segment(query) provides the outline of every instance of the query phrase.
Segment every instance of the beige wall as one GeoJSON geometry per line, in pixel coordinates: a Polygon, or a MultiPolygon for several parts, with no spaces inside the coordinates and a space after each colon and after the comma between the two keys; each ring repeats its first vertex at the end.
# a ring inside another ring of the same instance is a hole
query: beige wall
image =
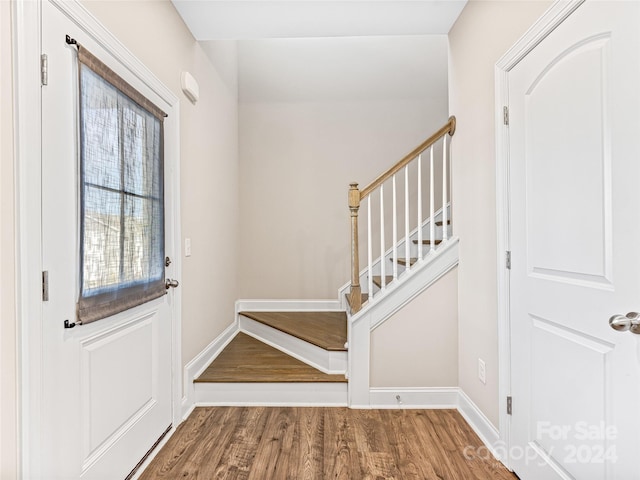
{"type": "Polygon", "coordinates": [[[182,362],[187,363],[234,321],[234,303],[237,297],[236,271],[238,219],[237,88],[235,61],[235,42],[221,42],[217,49],[219,56],[225,60],[214,66],[203,50],[196,42],[169,1],[92,1],[83,2],[85,6],[166,85],[181,99],[181,197],[182,235],[192,239],[192,257],[183,258],[183,271],[181,280],[182,298],[182,362]],[[182,71],[189,71],[200,84],[200,100],[194,107],[181,92],[180,77],[182,71]]]}
{"type": "Polygon", "coordinates": [[[356,180],[363,187],[411,150],[445,122],[447,117],[446,36],[435,41],[418,37],[395,38],[271,40],[239,42],[240,102],[241,254],[239,264],[241,298],[336,298],[338,288],[349,280],[349,215],[347,203],[348,184],[356,180]]]}
{"type": "Polygon", "coordinates": [[[448,273],[372,332],[370,355],[370,387],[458,387],[458,361],[457,268],[448,273]]]}
{"type": "Polygon", "coordinates": [[[472,0],[467,5],[449,34],[449,109],[458,119],[454,143],[453,177],[455,194],[454,203],[456,231],[460,238],[459,293],[459,384],[494,425],[498,426],[498,357],[497,312],[496,182],[494,111],[494,67],[497,61],[551,4],[545,1],[494,1],[472,0]],[[486,386],[480,382],[477,374],[479,357],[486,362],[486,386]]]}
{"type": "Polygon", "coordinates": [[[15,267],[14,228],[13,145],[12,100],[11,8],[9,2],[0,2],[0,373],[0,478],[9,480],[17,477],[17,425],[16,340],[15,304],[15,267]]]}

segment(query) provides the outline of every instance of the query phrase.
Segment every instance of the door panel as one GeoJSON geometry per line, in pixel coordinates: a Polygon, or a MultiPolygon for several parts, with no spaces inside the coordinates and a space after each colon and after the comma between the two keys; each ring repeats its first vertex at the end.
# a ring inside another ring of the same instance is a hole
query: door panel
{"type": "Polygon", "coordinates": [[[525,107],[527,178],[527,201],[528,241],[530,246],[529,271],[571,283],[578,280],[610,283],[606,279],[606,266],[610,267],[611,231],[610,189],[611,144],[605,141],[611,137],[611,122],[607,120],[610,109],[610,96],[605,92],[610,40],[609,36],[589,40],[560,53],[535,81],[525,94],[525,107]],[[557,125],[580,125],[579,129],[560,129],[557,125]],[[562,108],[557,105],[561,98],[562,108]]]}
{"type": "MultiPolygon", "coordinates": [[[[79,236],[78,82],[76,48],[66,43],[65,36],[70,35],[102,60],[157,105],[164,106],[163,101],[103,49],[92,37],[49,2],[42,2],[42,51],[48,55],[49,73],[48,84],[42,88],[42,188],[43,268],[49,272],[49,301],[43,303],[43,391],[41,471],[44,479],[124,479],[171,424],[171,357],[172,293],[106,319],[68,329],[63,328],[64,319],[74,323],[79,289],[79,236]]],[[[170,188],[166,188],[165,209],[171,208],[170,188]]],[[[171,236],[166,236],[166,251],[172,251],[171,236]]],[[[166,217],[171,219],[171,210],[166,210],[166,217]]]]}
{"type": "Polygon", "coordinates": [[[512,466],[522,480],[570,479],[601,480],[640,478],[639,454],[640,405],[640,336],[612,330],[607,321],[612,315],[640,309],[640,204],[632,193],[640,180],[640,51],[640,3],[586,1],[509,72],[511,237],[512,265],[510,284],[512,365],[512,466]]]}

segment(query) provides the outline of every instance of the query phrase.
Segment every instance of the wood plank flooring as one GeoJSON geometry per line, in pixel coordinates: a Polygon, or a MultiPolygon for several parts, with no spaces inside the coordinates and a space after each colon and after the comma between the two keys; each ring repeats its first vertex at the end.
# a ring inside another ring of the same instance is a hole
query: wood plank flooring
{"type": "Polygon", "coordinates": [[[238,334],[194,382],[223,382],[227,383],[250,382],[346,382],[345,375],[328,375],[244,333],[238,334]]]}
{"type": "Polygon", "coordinates": [[[142,474],[139,480],[214,479],[280,480],[384,480],[518,480],[515,476],[489,454],[478,438],[456,410],[351,410],[346,408],[258,407],[200,407],[182,424],[142,474]]]}
{"type": "Polygon", "coordinates": [[[239,312],[244,316],[282,331],[329,351],[345,351],[345,344],[347,340],[347,317],[345,312],[319,312],[239,312]]]}

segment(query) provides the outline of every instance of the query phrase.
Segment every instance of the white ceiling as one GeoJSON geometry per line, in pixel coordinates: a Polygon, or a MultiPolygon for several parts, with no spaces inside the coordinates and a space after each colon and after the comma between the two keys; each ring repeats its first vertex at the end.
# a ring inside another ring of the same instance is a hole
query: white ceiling
{"type": "MultiPolygon", "coordinates": [[[[438,98],[447,99],[447,49],[448,43],[446,35],[424,35],[420,36],[394,36],[245,40],[238,43],[239,102],[317,102],[387,101],[410,100],[429,103],[438,98]]],[[[217,42],[201,42],[205,45],[217,42]]]]}
{"type": "Polygon", "coordinates": [[[345,1],[325,0],[287,0],[281,1],[263,0],[259,1],[241,0],[171,0],[196,39],[200,41],[226,39],[290,38],[362,36],[411,35],[447,34],[468,0],[349,0],[345,1]]]}

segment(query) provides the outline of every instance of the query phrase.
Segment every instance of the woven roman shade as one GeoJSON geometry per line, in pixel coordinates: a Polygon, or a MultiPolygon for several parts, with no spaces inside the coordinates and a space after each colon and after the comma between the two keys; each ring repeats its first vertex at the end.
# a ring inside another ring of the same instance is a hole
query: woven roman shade
{"type": "Polygon", "coordinates": [[[77,307],[77,322],[85,324],[108,317],[160,297],[166,293],[164,273],[164,222],[163,121],[166,114],[116,73],[78,43],[78,50],[80,162],[80,289],[77,307]]]}

